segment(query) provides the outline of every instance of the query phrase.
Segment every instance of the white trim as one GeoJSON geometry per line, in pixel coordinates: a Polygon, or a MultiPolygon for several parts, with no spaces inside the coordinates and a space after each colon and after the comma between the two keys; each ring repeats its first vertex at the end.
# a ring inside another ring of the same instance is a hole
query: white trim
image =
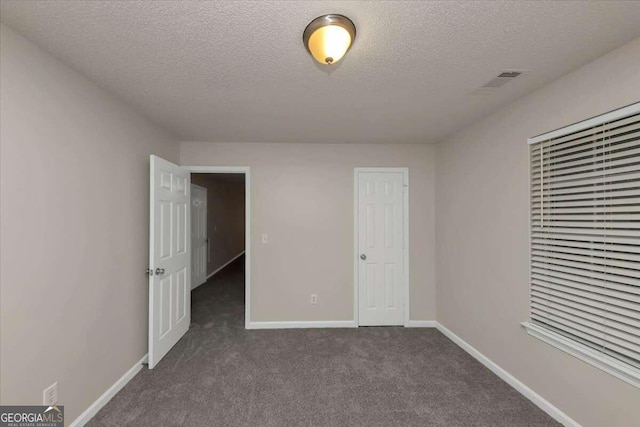
{"type": "Polygon", "coordinates": [[[358,184],[358,174],[362,172],[377,173],[375,172],[390,173],[402,173],[403,177],[404,225],[404,246],[403,250],[404,264],[404,326],[409,328],[410,318],[410,288],[409,247],[410,247],[409,236],[409,168],[405,167],[355,167],[354,172],[354,256],[354,320],[359,326],[359,266],[358,259],[359,255],[358,250],[358,223],[359,219],[358,210],[358,201],[359,197],[358,184]]]}
{"type": "Polygon", "coordinates": [[[142,358],[121,377],[79,416],[68,426],[73,427],[79,427],[83,426],[95,416],[99,411],[101,409],[143,368],[143,364],[147,363],[148,359],[148,354],[145,354],[142,358]]]}
{"type": "Polygon", "coordinates": [[[284,329],[307,328],[357,328],[358,326],[356,322],[352,320],[347,320],[343,321],[263,321],[251,322],[246,329],[284,329]]]}
{"type": "Polygon", "coordinates": [[[353,316],[356,326],[359,326],[359,268],[358,253],[359,229],[358,231],[359,219],[358,210],[359,204],[358,195],[359,191],[358,180],[358,168],[354,168],[354,180],[353,178],[354,185],[354,207],[353,211],[354,215],[353,229],[354,233],[354,242],[353,271],[354,279],[353,286],[354,294],[353,299],[354,307],[353,316]]]}
{"type": "Polygon", "coordinates": [[[251,188],[250,167],[242,166],[182,166],[192,173],[239,173],[245,175],[245,328],[248,329],[251,322],[250,318],[251,308],[250,310],[251,282],[251,188]]]}
{"type": "Polygon", "coordinates": [[[225,263],[214,271],[208,275],[206,277],[205,282],[197,286],[192,289],[193,290],[205,283],[212,277],[244,254],[246,254],[244,250],[238,254],[225,263]]]}
{"type": "Polygon", "coordinates": [[[438,323],[434,320],[409,320],[407,324],[405,324],[405,327],[416,328],[436,328],[438,323]]]}
{"type": "Polygon", "coordinates": [[[528,139],[528,144],[535,144],[540,142],[583,130],[604,123],[616,120],[636,114],[640,113],[640,102],[639,102],[609,112],[604,114],[599,115],[583,121],[532,137],[528,139]]]}
{"type": "Polygon", "coordinates": [[[616,377],[636,387],[640,388],[640,370],[621,362],[616,359],[573,340],[567,338],[562,335],[546,329],[538,325],[533,324],[529,322],[523,322],[522,325],[530,335],[583,361],[616,377]]]}
{"type": "Polygon", "coordinates": [[[541,409],[557,421],[567,427],[582,427],[578,423],[552,404],[516,378],[477,350],[443,325],[438,322],[437,329],[460,347],[519,392],[541,409]]]}

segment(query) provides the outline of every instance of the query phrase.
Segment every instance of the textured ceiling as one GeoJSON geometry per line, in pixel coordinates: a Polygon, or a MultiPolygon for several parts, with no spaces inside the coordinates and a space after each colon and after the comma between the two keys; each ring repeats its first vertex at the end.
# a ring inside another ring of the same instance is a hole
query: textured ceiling
{"type": "Polygon", "coordinates": [[[242,142],[431,143],[640,35],[640,2],[431,2],[267,1],[255,2],[91,1],[1,1],[1,20],[98,84],[118,96],[182,140],[242,142]],[[357,38],[349,54],[329,72],[315,64],[302,45],[302,32],[309,21],[324,13],[340,13],[349,16],[357,25],[357,38]],[[478,94],[475,90],[505,69],[531,70],[492,94],[478,94]]]}

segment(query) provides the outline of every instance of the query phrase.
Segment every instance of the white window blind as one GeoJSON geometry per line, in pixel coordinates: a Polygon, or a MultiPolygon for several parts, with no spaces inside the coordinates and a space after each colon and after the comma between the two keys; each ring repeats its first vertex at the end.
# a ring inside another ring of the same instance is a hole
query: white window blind
{"type": "Polygon", "coordinates": [[[616,367],[616,373],[634,377],[633,383],[640,384],[640,103],[536,138],[530,142],[531,202],[531,291],[530,324],[538,330],[542,329],[567,340],[573,350],[578,349],[616,367]]]}

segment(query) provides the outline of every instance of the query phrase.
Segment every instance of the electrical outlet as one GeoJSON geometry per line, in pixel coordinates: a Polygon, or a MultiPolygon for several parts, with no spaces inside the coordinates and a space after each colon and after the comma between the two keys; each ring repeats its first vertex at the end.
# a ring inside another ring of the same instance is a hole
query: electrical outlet
{"type": "Polygon", "coordinates": [[[310,303],[313,304],[317,304],[317,294],[311,294],[310,299],[310,303]]]}
{"type": "Polygon", "coordinates": [[[262,242],[263,244],[267,244],[268,242],[268,235],[265,233],[266,234],[262,234],[262,242]]]}
{"type": "Polygon", "coordinates": [[[56,382],[50,386],[43,391],[43,405],[49,406],[53,406],[57,404],[58,400],[58,383],[56,382]]]}

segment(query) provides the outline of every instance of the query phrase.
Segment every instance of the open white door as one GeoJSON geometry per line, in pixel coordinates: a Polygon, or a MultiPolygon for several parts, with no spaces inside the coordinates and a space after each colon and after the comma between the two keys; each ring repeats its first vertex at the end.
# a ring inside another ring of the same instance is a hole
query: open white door
{"type": "Polygon", "coordinates": [[[190,172],[161,158],[152,155],[150,159],[150,242],[149,343],[149,358],[148,365],[151,370],[189,329],[191,308],[190,293],[190,244],[189,240],[190,220],[190,172]]]}
{"type": "Polygon", "coordinates": [[[209,240],[207,234],[207,188],[199,186],[195,184],[191,184],[191,241],[192,271],[191,290],[206,282],[207,278],[207,269],[209,240]]]}

